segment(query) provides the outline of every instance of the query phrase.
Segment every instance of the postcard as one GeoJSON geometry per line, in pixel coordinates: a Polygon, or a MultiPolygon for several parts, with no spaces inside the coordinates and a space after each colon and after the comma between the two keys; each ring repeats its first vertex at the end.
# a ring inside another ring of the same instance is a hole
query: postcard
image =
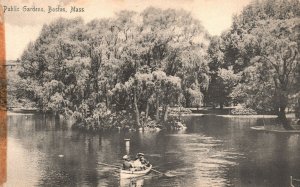
{"type": "Polygon", "coordinates": [[[0,187],[59,186],[128,186],[162,187],[171,186],[185,187],[258,186],[299,186],[300,180],[300,62],[299,40],[300,32],[300,4],[299,0],[91,0],[1,0],[0,17],[0,187]]]}

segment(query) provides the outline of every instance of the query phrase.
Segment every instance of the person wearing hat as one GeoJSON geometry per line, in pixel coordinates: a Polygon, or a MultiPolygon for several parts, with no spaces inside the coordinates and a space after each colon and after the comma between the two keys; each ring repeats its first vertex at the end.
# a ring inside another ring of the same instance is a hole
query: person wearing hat
{"type": "Polygon", "coordinates": [[[141,161],[142,165],[146,166],[147,167],[151,166],[150,165],[149,161],[148,161],[143,157],[145,156],[140,156],[139,160],[141,161]]]}
{"type": "Polygon", "coordinates": [[[147,166],[148,167],[150,165],[148,161],[144,158],[144,154],[143,153],[139,153],[136,155],[136,159],[133,163],[133,167],[137,169],[135,170],[145,170],[147,166]]]}
{"type": "Polygon", "coordinates": [[[133,167],[136,169],[134,170],[140,171],[138,170],[143,170],[143,165],[140,160],[139,157],[140,157],[139,153],[140,154],[139,152],[136,156],[134,161],[133,162],[133,167]]]}
{"type": "Polygon", "coordinates": [[[148,161],[144,158],[144,154],[142,153],[138,153],[138,155],[137,155],[140,161],[143,166],[149,167],[150,165],[149,161],[148,161]]]}
{"type": "Polygon", "coordinates": [[[124,155],[123,158],[124,162],[123,160],[123,170],[131,170],[133,167],[132,162],[131,164],[130,159],[128,155],[124,155]]]}

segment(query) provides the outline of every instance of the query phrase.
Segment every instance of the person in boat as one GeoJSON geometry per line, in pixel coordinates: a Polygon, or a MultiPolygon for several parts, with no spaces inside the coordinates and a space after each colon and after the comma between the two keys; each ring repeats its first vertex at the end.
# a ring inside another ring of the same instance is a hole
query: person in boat
{"type": "Polygon", "coordinates": [[[132,163],[134,168],[135,168],[136,171],[143,170],[143,165],[140,160],[138,156],[139,155],[136,155],[135,159],[132,163]]]}
{"type": "Polygon", "coordinates": [[[134,167],[136,171],[145,170],[147,166],[148,168],[150,165],[150,163],[144,158],[144,154],[143,153],[139,153],[136,155],[136,159],[137,160],[133,161],[133,167],[134,167]]]}
{"type": "Polygon", "coordinates": [[[128,155],[124,155],[123,158],[124,162],[123,160],[123,170],[132,170],[133,168],[133,166],[131,162],[130,163],[130,159],[128,155]]]}
{"type": "Polygon", "coordinates": [[[149,161],[146,160],[143,153],[139,153],[138,156],[140,161],[143,166],[149,167],[150,165],[149,161]]]}

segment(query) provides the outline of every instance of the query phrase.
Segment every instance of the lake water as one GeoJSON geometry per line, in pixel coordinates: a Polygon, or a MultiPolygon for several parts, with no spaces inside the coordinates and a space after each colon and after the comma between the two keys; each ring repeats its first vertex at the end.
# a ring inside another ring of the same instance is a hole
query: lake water
{"type": "Polygon", "coordinates": [[[171,187],[180,186],[184,187],[213,186],[250,186],[261,187],[288,186],[290,175],[300,179],[300,139],[298,134],[288,135],[258,132],[250,129],[251,126],[260,125],[264,123],[272,123],[275,119],[227,118],[212,115],[202,116],[186,117],[186,123],[188,127],[186,130],[170,132],[118,132],[102,134],[89,134],[72,130],[69,123],[63,120],[57,121],[53,116],[33,115],[9,115],[8,120],[7,182],[4,186],[22,187],[33,186],[98,186],[103,187],[120,186],[171,187]],[[113,167],[105,166],[102,163],[120,166],[122,162],[121,158],[128,152],[133,157],[138,152],[144,152],[145,156],[153,165],[155,169],[172,177],[166,177],[153,172],[144,177],[133,180],[119,179],[119,170],[113,167]],[[125,146],[124,138],[131,139],[130,147],[125,146]]]}

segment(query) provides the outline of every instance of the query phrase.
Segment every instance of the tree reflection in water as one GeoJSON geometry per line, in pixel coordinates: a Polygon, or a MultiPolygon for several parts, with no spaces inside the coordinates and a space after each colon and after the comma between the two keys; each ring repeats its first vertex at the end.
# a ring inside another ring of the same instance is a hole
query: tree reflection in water
{"type": "Polygon", "coordinates": [[[140,187],[144,186],[144,178],[138,178],[122,179],[121,177],[120,182],[120,187],[140,187]]]}

